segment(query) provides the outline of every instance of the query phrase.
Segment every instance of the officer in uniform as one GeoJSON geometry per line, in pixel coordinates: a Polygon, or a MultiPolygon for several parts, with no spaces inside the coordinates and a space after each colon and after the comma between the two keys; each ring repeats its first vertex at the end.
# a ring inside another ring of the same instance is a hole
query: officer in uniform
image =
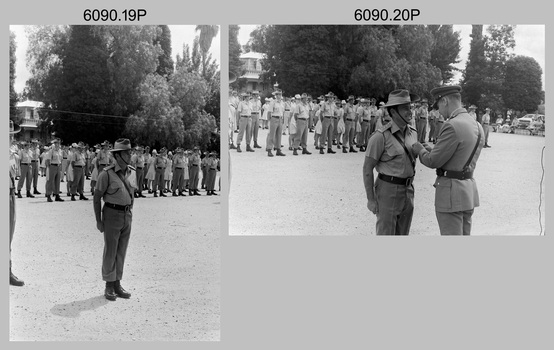
{"type": "Polygon", "coordinates": [[[472,105],[468,108],[469,110],[468,114],[474,119],[472,120],[477,120],[477,116],[475,110],[476,112],[477,107],[474,105],[472,105]]]}
{"type": "Polygon", "coordinates": [[[281,150],[281,135],[283,128],[283,119],[285,108],[285,104],[282,98],[282,90],[277,90],[271,93],[276,97],[271,102],[268,109],[269,129],[267,137],[266,148],[269,157],[273,157],[272,150],[275,149],[277,156],[286,156],[281,150]]]}
{"type": "Polygon", "coordinates": [[[88,200],[88,198],[84,196],[84,189],[85,173],[84,169],[86,165],[85,155],[83,153],[84,145],[81,141],[79,144],[73,144],[74,151],[69,159],[73,170],[73,180],[71,184],[71,200],[76,202],[75,196],[78,191],[79,194],[79,200],[88,200]]]}
{"type": "Polygon", "coordinates": [[[436,128],[437,119],[436,121],[437,114],[438,113],[434,112],[436,110],[432,110],[428,112],[429,132],[428,141],[430,142],[434,142],[435,138],[436,128]]]}
{"type": "Polygon", "coordinates": [[[183,193],[184,189],[184,173],[186,165],[186,160],[184,155],[184,151],[182,148],[178,147],[175,152],[175,156],[173,157],[172,170],[173,174],[172,181],[172,196],[187,196],[183,193]]]}
{"type": "Polygon", "coordinates": [[[369,140],[363,168],[364,182],[368,203],[367,208],[377,216],[376,229],[377,235],[409,235],[414,206],[414,189],[412,184],[415,173],[415,160],[416,156],[413,152],[412,145],[417,142],[417,131],[409,124],[413,116],[409,106],[413,102],[419,100],[418,95],[410,94],[408,90],[396,90],[389,93],[388,100],[385,106],[388,110],[391,120],[372,135],[369,140]],[[378,179],[374,182],[374,167],[379,174],[378,179]]]}
{"type": "Polygon", "coordinates": [[[413,147],[419,157],[421,163],[428,167],[437,169],[437,176],[434,186],[436,190],[435,197],[435,209],[441,235],[470,235],[471,229],[471,219],[475,207],[479,206],[479,195],[473,173],[482,148],[484,144],[484,132],[481,126],[461,105],[461,86],[441,86],[430,91],[440,114],[448,118],[443,125],[436,144],[434,148],[417,143],[413,147]]]}
{"type": "Polygon", "coordinates": [[[99,173],[93,201],[98,231],[104,233],[104,247],[102,267],[102,279],[106,281],[105,296],[108,300],[116,300],[116,297],[130,298],[131,294],[124,290],[119,282],[122,278],[127,248],[130,236],[132,220],[132,210],[134,198],[133,193],[136,179],[133,167],[129,165],[131,161],[131,145],[129,139],[118,139],[111,150],[116,163],[106,167],[99,173]],[[104,205],[101,209],[101,199],[105,200],[104,205]]]}
{"type": "Polygon", "coordinates": [[[207,160],[208,169],[208,173],[206,182],[207,194],[209,196],[213,195],[217,195],[215,192],[215,181],[217,172],[218,162],[217,158],[215,153],[210,153],[208,156],[208,162],[207,160]]]}
{"type": "Polygon", "coordinates": [[[298,155],[297,150],[302,146],[302,154],[310,155],[312,153],[307,150],[308,123],[309,119],[310,108],[307,101],[308,97],[306,93],[303,93],[300,97],[300,101],[296,103],[296,107],[293,112],[293,116],[296,122],[296,127],[297,131],[294,137],[293,151],[293,155],[298,155]]]}
{"type": "Polygon", "coordinates": [[[31,193],[32,171],[32,167],[31,163],[32,157],[32,153],[29,147],[29,143],[23,140],[20,145],[24,147],[19,152],[20,172],[20,176],[17,187],[17,194],[18,198],[22,198],[21,192],[24,182],[26,186],[26,197],[35,198],[31,193]]]}
{"type": "Polygon", "coordinates": [[[367,143],[369,135],[370,125],[371,120],[369,111],[368,106],[369,101],[363,97],[358,105],[356,114],[361,124],[361,130],[358,136],[358,148],[360,148],[360,151],[365,151],[367,147],[367,143]]]}
{"type": "Polygon", "coordinates": [[[490,129],[489,131],[490,124],[490,120],[491,118],[489,112],[490,114],[490,108],[487,107],[485,110],[486,111],[484,115],[483,114],[481,122],[483,128],[485,141],[484,148],[488,148],[492,147],[488,144],[488,140],[490,129]]]}
{"type": "Polygon", "coordinates": [[[135,198],[144,198],[146,197],[142,194],[144,178],[144,169],[145,165],[144,148],[141,146],[136,146],[136,153],[132,155],[131,160],[131,165],[135,168],[137,187],[135,193],[135,198]]]}
{"type": "Polygon", "coordinates": [[[156,157],[155,162],[154,160],[155,177],[153,185],[153,189],[154,197],[158,197],[157,190],[161,191],[160,192],[160,197],[166,197],[163,191],[164,189],[164,179],[165,169],[167,164],[165,156],[167,151],[164,146],[160,151],[160,152],[156,157]]]}
{"type": "Polygon", "coordinates": [[[189,179],[189,195],[195,195],[199,196],[201,195],[198,190],[199,175],[201,164],[201,159],[199,147],[195,146],[193,149],[193,152],[189,159],[190,164],[189,179]]]}
{"type": "Polygon", "coordinates": [[[353,105],[355,98],[353,95],[350,95],[345,106],[343,115],[345,126],[345,131],[343,135],[342,148],[343,146],[343,153],[347,153],[349,152],[353,153],[357,153],[353,146],[353,144],[356,128],[357,119],[357,115],[355,110],[355,106],[353,105]]]}
{"type": "MultiPolygon", "coordinates": [[[[11,254],[11,245],[13,238],[15,230],[16,216],[15,181],[15,177],[16,173],[15,171],[16,163],[15,154],[10,149],[9,170],[10,183],[9,198],[9,208],[10,230],[10,285],[17,286],[24,286],[24,281],[19,279],[12,273],[11,254]]],[[[10,142],[14,134],[19,133],[21,129],[18,124],[13,123],[10,119],[10,142]]]]}
{"type": "Polygon", "coordinates": [[[242,152],[240,147],[242,140],[246,132],[246,152],[255,152],[250,146],[250,142],[252,138],[252,115],[251,104],[248,98],[248,93],[241,93],[242,100],[239,102],[237,111],[240,115],[239,128],[239,132],[237,138],[237,152],[242,152]]]}
{"type": "Polygon", "coordinates": [[[321,109],[320,119],[322,123],[322,129],[320,145],[320,154],[324,154],[324,147],[327,142],[327,153],[336,153],[332,148],[333,126],[333,120],[335,113],[336,107],[334,101],[334,94],[330,92],[326,96],[326,101],[321,104],[320,111],[321,109]]]}
{"type": "Polygon", "coordinates": [[[424,143],[427,132],[428,112],[428,104],[427,99],[421,99],[421,105],[416,111],[416,116],[417,120],[416,125],[418,137],[418,141],[421,143],[424,143]]]}
{"type": "Polygon", "coordinates": [[[37,189],[38,179],[39,173],[40,153],[39,146],[38,148],[39,141],[35,139],[34,138],[31,142],[31,173],[33,188],[34,189],[33,194],[41,195],[39,194],[41,194],[37,189]]]}
{"type": "Polygon", "coordinates": [[[251,131],[254,143],[253,148],[261,148],[257,142],[259,129],[260,125],[261,109],[262,105],[259,96],[259,91],[256,90],[252,91],[252,96],[250,100],[250,107],[252,115],[251,120],[252,120],[251,131]]]}
{"type": "Polygon", "coordinates": [[[63,153],[60,147],[60,140],[55,138],[52,142],[52,147],[48,153],[45,157],[45,163],[48,170],[48,179],[46,187],[46,196],[48,202],[53,202],[51,195],[54,194],[55,196],[55,201],[63,202],[64,201],[59,195],[60,191],[59,190],[61,179],[61,169],[63,157],[63,153]]]}

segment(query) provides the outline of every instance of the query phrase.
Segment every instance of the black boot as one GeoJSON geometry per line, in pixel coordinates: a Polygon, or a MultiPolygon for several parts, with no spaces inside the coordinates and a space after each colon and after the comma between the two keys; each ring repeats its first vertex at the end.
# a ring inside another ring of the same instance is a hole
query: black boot
{"type": "Polygon", "coordinates": [[[33,194],[41,195],[39,194],[41,194],[36,188],[35,186],[33,194]]]}
{"type": "Polygon", "coordinates": [[[13,274],[11,270],[11,265],[10,267],[10,285],[15,286],[22,286],[24,285],[24,281],[19,279],[13,274]]]}
{"type": "Polygon", "coordinates": [[[357,153],[359,152],[355,150],[353,146],[351,146],[349,150],[349,152],[353,153],[357,153]]]}
{"type": "Polygon", "coordinates": [[[75,196],[74,194],[71,194],[71,201],[76,201],[75,196]]]}
{"type": "Polygon", "coordinates": [[[198,196],[202,196],[201,195],[198,191],[199,190],[194,190],[194,195],[198,196]]]}
{"type": "Polygon", "coordinates": [[[342,153],[348,153],[347,148],[345,147],[342,148],[342,153]]]}
{"type": "Polygon", "coordinates": [[[256,141],[254,143],[254,148],[262,148],[262,147],[258,145],[256,141]]]}
{"type": "Polygon", "coordinates": [[[250,147],[249,143],[246,148],[246,151],[249,152],[254,152],[254,150],[250,147]]]}
{"type": "Polygon", "coordinates": [[[232,143],[229,145],[229,149],[236,149],[235,145],[232,143]]]}
{"type": "Polygon", "coordinates": [[[53,202],[53,201],[50,195],[47,195],[47,201],[49,202],[53,202]]]}
{"type": "Polygon", "coordinates": [[[85,194],[81,193],[80,194],[79,199],[82,200],[88,200],[88,198],[83,195],[85,194]]]}
{"type": "Polygon", "coordinates": [[[307,150],[307,148],[303,148],[302,154],[304,154],[311,155],[312,153],[307,150]]]}
{"type": "Polygon", "coordinates": [[[328,148],[327,153],[335,154],[336,152],[331,149],[333,148],[328,148]]]}
{"type": "Polygon", "coordinates": [[[116,280],[114,283],[114,290],[116,295],[121,298],[129,299],[131,296],[131,294],[129,292],[125,291],[121,285],[119,280],[116,280]]]}
{"type": "Polygon", "coordinates": [[[17,193],[17,197],[19,198],[23,198],[21,194],[21,193],[20,189],[17,193]]]}
{"type": "Polygon", "coordinates": [[[114,287],[114,282],[106,282],[105,292],[104,294],[106,299],[111,301],[115,301],[117,297],[114,287]]]}
{"type": "Polygon", "coordinates": [[[208,190],[207,193],[208,196],[211,196],[212,195],[212,191],[210,190],[208,190]]]}
{"type": "Polygon", "coordinates": [[[240,153],[241,151],[242,153],[241,147],[240,149],[240,144],[238,144],[236,148],[238,150],[236,151],[240,153]]]}
{"type": "Polygon", "coordinates": [[[64,201],[59,195],[58,193],[55,198],[55,201],[61,202],[65,202],[64,201]]]}
{"type": "Polygon", "coordinates": [[[277,149],[276,155],[279,156],[285,156],[284,152],[283,154],[282,151],[279,149],[277,149]]]}
{"type": "Polygon", "coordinates": [[[324,154],[325,153],[323,147],[320,147],[319,150],[319,154],[324,154]]]}
{"type": "Polygon", "coordinates": [[[298,155],[297,150],[298,149],[294,148],[293,153],[293,155],[297,156],[298,155]]]}
{"type": "Polygon", "coordinates": [[[177,196],[179,195],[175,192],[177,191],[172,191],[172,196],[177,196]]]}
{"type": "Polygon", "coordinates": [[[27,193],[26,197],[31,198],[35,198],[34,195],[32,195],[30,191],[27,191],[27,193]]]}
{"type": "Polygon", "coordinates": [[[268,150],[268,155],[269,157],[273,157],[274,156],[271,150],[268,150]]]}

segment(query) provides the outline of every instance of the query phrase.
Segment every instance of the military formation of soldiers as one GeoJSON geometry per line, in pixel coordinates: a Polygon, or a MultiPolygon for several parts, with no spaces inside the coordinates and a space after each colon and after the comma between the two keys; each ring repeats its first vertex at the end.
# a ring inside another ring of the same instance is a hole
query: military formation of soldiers
{"type": "MultiPolygon", "coordinates": [[[[85,196],[85,180],[90,180],[90,193],[94,194],[98,173],[105,167],[113,164],[114,160],[110,150],[112,146],[107,140],[90,148],[82,142],[62,146],[60,138],[54,138],[48,146],[44,146],[36,139],[29,141],[12,141],[10,156],[15,160],[15,178],[17,182],[15,193],[17,198],[27,197],[32,198],[43,193],[38,190],[38,177],[46,177],[45,195],[48,202],[63,202],[61,184],[65,182],[67,195],[72,201],[89,199],[85,196]]],[[[131,165],[135,170],[137,187],[134,198],[143,198],[145,192],[154,196],[166,197],[170,193],[174,196],[186,196],[186,191],[191,196],[200,196],[199,189],[206,189],[207,195],[215,195],[215,176],[219,167],[219,159],[216,152],[201,152],[198,146],[189,151],[178,146],[173,152],[164,147],[159,152],[154,149],[150,153],[150,147],[136,146],[132,151],[131,165]]]]}
{"type": "MultiPolygon", "coordinates": [[[[255,152],[255,148],[261,148],[258,138],[258,129],[269,129],[265,149],[269,156],[284,156],[282,136],[288,134],[288,146],[293,155],[312,154],[308,149],[308,134],[313,133],[313,146],[320,154],[335,153],[334,147],[346,154],[366,151],[369,138],[377,129],[388,123],[391,119],[383,101],[378,104],[375,98],[348,96],[347,100],[341,100],[331,92],[315,98],[305,93],[283,98],[282,91],[276,88],[270,97],[262,105],[259,92],[243,93],[232,91],[229,100],[230,148],[242,153],[244,143],[246,152],[255,152]],[[235,147],[233,131],[237,134],[235,147]]],[[[423,142],[428,135],[428,142],[435,143],[444,121],[437,109],[430,110],[426,99],[409,104],[413,115],[412,125],[418,132],[418,141],[423,142]]]]}

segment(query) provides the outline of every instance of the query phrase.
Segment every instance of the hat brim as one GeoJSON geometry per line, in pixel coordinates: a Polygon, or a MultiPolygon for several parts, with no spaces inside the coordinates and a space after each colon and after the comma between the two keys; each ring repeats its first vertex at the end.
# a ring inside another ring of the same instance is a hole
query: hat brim
{"type": "Polygon", "coordinates": [[[390,107],[400,105],[408,104],[419,101],[420,99],[420,97],[416,94],[415,94],[409,93],[410,101],[394,102],[390,103],[390,105],[388,101],[383,107],[390,107]]]}

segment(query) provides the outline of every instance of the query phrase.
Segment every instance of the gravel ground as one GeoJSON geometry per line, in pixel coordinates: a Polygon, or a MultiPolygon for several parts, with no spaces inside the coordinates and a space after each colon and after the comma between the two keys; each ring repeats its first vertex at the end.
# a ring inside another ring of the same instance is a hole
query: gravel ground
{"type": "MultiPolygon", "coordinates": [[[[47,203],[44,193],[44,176],[40,180],[39,190],[43,194],[33,199],[25,198],[17,200],[17,224],[12,249],[13,272],[26,282],[24,287],[10,287],[10,340],[28,341],[93,340],[220,340],[220,196],[209,197],[201,190],[202,197],[179,197],[155,198],[148,194],[146,199],[136,199],[133,214],[133,223],[122,286],[133,295],[130,299],[105,300],[103,293],[105,284],[101,279],[101,263],[103,247],[103,236],[96,228],[90,192],[86,194],[91,200],[71,202],[64,193],[65,202],[47,203]]],[[[89,180],[84,187],[89,190],[89,180]]],[[[65,182],[60,188],[65,192],[65,182]]]]}
{"type": "MultiPolygon", "coordinates": [[[[288,135],[281,140],[286,157],[268,157],[265,149],[267,130],[260,129],[259,143],[263,148],[254,153],[231,150],[232,180],[229,198],[229,234],[237,235],[374,235],[376,217],[368,211],[362,176],[364,155],[360,153],[344,154],[334,146],[335,154],[319,155],[313,144],[313,132],[308,135],[308,150],[314,154],[294,156],[288,149],[288,135]]],[[[476,208],[473,217],[472,235],[538,235],[541,231],[539,220],[540,183],[542,174],[541,161],[541,151],[545,144],[545,137],[491,132],[489,138],[490,148],[483,149],[474,174],[480,194],[480,207],[476,208]]],[[[434,211],[434,189],[435,171],[417,163],[415,182],[415,208],[410,235],[440,235],[434,211]]],[[[543,180],[542,191],[541,219],[544,235],[545,202],[543,180]]]]}

